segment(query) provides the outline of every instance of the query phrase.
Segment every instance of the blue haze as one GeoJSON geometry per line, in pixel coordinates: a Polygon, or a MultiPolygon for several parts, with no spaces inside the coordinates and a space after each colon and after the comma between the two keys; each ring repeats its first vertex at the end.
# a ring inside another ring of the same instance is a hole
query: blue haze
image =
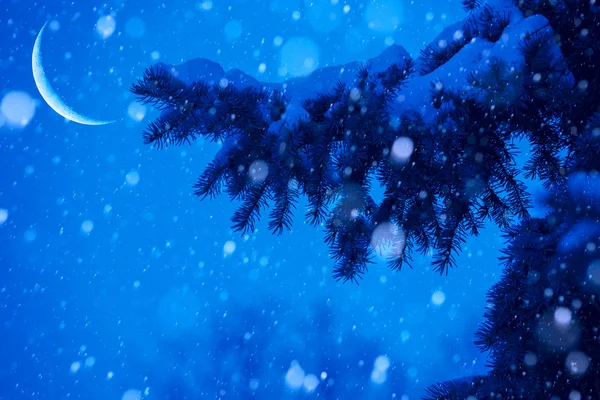
{"type": "Polygon", "coordinates": [[[146,67],[157,61],[175,64],[197,57],[209,58],[227,69],[238,68],[264,81],[282,81],[280,52],[292,37],[311,38],[319,52],[318,67],[374,57],[392,43],[403,45],[413,56],[445,27],[464,17],[459,1],[397,1],[388,6],[400,17],[397,29],[376,25],[370,29],[366,16],[369,3],[318,1],[275,1],[234,0],[208,2],[136,0],[95,2],[3,1],[0,16],[0,99],[14,91],[26,91],[37,103],[34,117],[22,128],[11,127],[4,116],[0,123],[0,210],[6,210],[6,221],[0,223],[0,400],[41,399],[137,399],[138,390],[147,399],[271,399],[314,397],[329,399],[418,399],[426,386],[438,380],[485,373],[485,358],[471,342],[485,307],[485,291],[498,279],[501,269],[497,261],[502,241],[496,228],[489,227],[481,237],[469,240],[459,261],[460,268],[440,277],[431,271],[425,259],[413,269],[394,273],[381,264],[375,265],[359,286],[334,282],[322,233],[304,224],[300,204],[293,233],[272,237],[262,222],[255,233],[245,238],[231,232],[229,218],[237,206],[224,197],[202,202],[192,196],[191,187],[218,147],[201,141],[192,146],[157,151],[143,145],[140,132],[155,114],[149,110],[141,122],[127,112],[133,100],[127,88],[146,67]],[[57,21],[45,38],[44,49],[47,71],[56,89],[74,109],[97,118],[119,120],[112,125],[91,127],[68,123],[42,101],[31,76],[31,53],[37,32],[47,20],[57,21]],[[320,381],[314,393],[290,389],[286,384],[300,368],[320,381]],[[94,27],[100,17],[113,14],[117,30],[103,40],[94,27]],[[382,355],[390,362],[384,377],[372,376],[375,360],[382,355]],[[431,299],[436,290],[444,293],[444,303],[436,306],[431,299]],[[236,243],[232,254],[223,254],[228,241],[236,243]],[[277,35],[284,39],[280,48],[273,42],[277,35]]]}

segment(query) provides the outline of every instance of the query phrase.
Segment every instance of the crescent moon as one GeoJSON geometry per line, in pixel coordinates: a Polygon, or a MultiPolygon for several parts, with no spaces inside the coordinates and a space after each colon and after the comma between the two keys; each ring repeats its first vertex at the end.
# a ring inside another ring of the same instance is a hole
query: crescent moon
{"type": "Polygon", "coordinates": [[[34,80],[38,90],[45,101],[54,111],[66,119],[80,124],[89,125],[103,125],[112,123],[113,121],[96,120],[76,112],[64,102],[51,86],[43,67],[41,47],[43,34],[48,22],[46,22],[38,34],[34,46],[32,56],[32,68],[34,80]]]}

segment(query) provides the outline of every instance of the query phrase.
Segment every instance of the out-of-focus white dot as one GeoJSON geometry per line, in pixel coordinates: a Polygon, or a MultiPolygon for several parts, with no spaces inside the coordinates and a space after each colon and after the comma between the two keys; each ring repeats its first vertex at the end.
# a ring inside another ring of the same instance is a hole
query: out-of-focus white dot
{"type": "Polygon", "coordinates": [[[345,5],[343,8],[343,12],[346,13],[348,13],[350,11],[350,7],[349,5],[345,5]]]}
{"type": "Polygon", "coordinates": [[[86,234],[90,234],[93,229],[94,225],[92,221],[90,220],[86,220],[82,223],[81,227],[81,231],[86,234]]]}
{"type": "Polygon", "coordinates": [[[222,78],[221,80],[220,78],[219,84],[220,88],[224,89],[228,87],[229,83],[229,80],[226,78],[222,78]]]}
{"type": "Polygon", "coordinates": [[[402,255],[406,242],[406,235],[402,229],[393,224],[384,222],[378,225],[374,230],[371,239],[371,244],[377,251],[377,255],[386,260],[390,258],[396,258],[402,255]]]}
{"type": "Polygon", "coordinates": [[[237,39],[241,36],[243,29],[242,25],[239,21],[235,20],[231,20],[226,23],[224,30],[225,36],[225,38],[229,41],[233,41],[237,39]]]}
{"type": "Polygon", "coordinates": [[[381,371],[384,371],[388,369],[390,365],[390,362],[388,357],[384,355],[379,355],[375,360],[374,364],[374,368],[381,371]]]}
{"type": "Polygon", "coordinates": [[[25,176],[29,176],[33,174],[35,171],[35,170],[34,166],[30,165],[26,166],[24,173],[25,176]]]}
{"type": "Polygon", "coordinates": [[[439,290],[433,293],[431,297],[431,301],[435,306],[439,306],[443,304],[445,300],[445,293],[439,290]]]}
{"type": "Polygon", "coordinates": [[[145,23],[139,17],[133,17],[128,19],[125,25],[125,31],[130,37],[134,38],[138,38],[142,37],[145,33],[145,23]]]}
{"type": "Polygon", "coordinates": [[[4,224],[7,221],[8,217],[8,210],[3,208],[0,208],[0,225],[4,224]]]}
{"type": "Polygon", "coordinates": [[[258,379],[251,379],[249,383],[249,388],[254,391],[258,389],[260,383],[258,379]]]}
{"type": "Polygon", "coordinates": [[[52,31],[56,31],[60,29],[60,25],[59,21],[56,20],[52,20],[49,25],[49,27],[52,31]]]}
{"type": "Polygon", "coordinates": [[[268,164],[264,161],[260,160],[255,160],[250,166],[248,172],[249,176],[253,181],[257,182],[261,182],[265,180],[268,176],[269,170],[268,164]]]}
{"type": "Polygon", "coordinates": [[[285,382],[288,387],[293,390],[299,389],[303,386],[305,377],[305,372],[298,363],[293,361],[285,376],[285,382]]]}
{"type": "Polygon", "coordinates": [[[111,371],[110,370],[107,374],[107,379],[109,380],[113,378],[114,377],[114,373],[111,371]]]}
{"type": "Polygon", "coordinates": [[[133,282],[133,287],[137,289],[138,288],[140,287],[141,283],[139,280],[137,280],[133,282]]]}
{"type": "Polygon", "coordinates": [[[295,20],[299,20],[301,16],[301,15],[300,11],[294,11],[292,14],[292,18],[295,20]]]}
{"type": "Polygon", "coordinates": [[[84,363],[85,365],[85,367],[90,368],[94,366],[96,361],[95,357],[91,356],[90,356],[86,358],[84,363]]]}
{"type": "Polygon", "coordinates": [[[204,0],[200,5],[200,9],[206,11],[211,10],[213,6],[213,2],[210,0],[204,0]]]}
{"type": "Polygon", "coordinates": [[[580,392],[574,390],[570,392],[569,396],[569,400],[581,400],[582,397],[580,392]]]}
{"type": "Polygon", "coordinates": [[[597,284],[595,285],[600,285],[600,260],[595,260],[589,265],[588,270],[588,276],[592,283],[597,284]]]}
{"type": "Polygon", "coordinates": [[[114,33],[116,26],[116,22],[114,18],[110,15],[106,15],[99,18],[96,24],[96,30],[103,39],[107,39],[109,37],[114,33]]]}
{"type": "Polygon", "coordinates": [[[128,107],[128,114],[131,119],[137,122],[142,121],[146,114],[146,106],[137,102],[133,101],[128,107]]]}
{"type": "Polygon", "coordinates": [[[278,47],[282,45],[284,40],[283,37],[279,36],[275,36],[274,41],[273,39],[273,44],[278,47]]]}
{"type": "Polygon", "coordinates": [[[535,353],[531,352],[527,352],[524,357],[524,362],[528,367],[532,367],[536,365],[537,363],[537,356],[535,353]]]}
{"type": "Polygon", "coordinates": [[[432,12],[428,12],[425,17],[427,21],[430,21],[434,19],[434,14],[432,12]]]}
{"type": "Polygon", "coordinates": [[[16,90],[18,91],[11,91],[5,94],[0,103],[0,112],[9,126],[14,127],[24,127],[29,123],[35,114],[36,106],[36,101],[26,92],[16,90]]]}
{"type": "Polygon", "coordinates": [[[407,162],[410,158],[414,151],[414,143],[411,138],[405,137],[399,137],[393,142],[392,148],[390,152],[390,156],[394,162],[403,163],[407,162]]]}
{"type": "Polygon", "coordinates": [[[233,253],[236,249],[236,243],[233,241],[226,241],[223,247],[223,252],[227,255],[229,255],[233,253]]]}
{"type": "Polygon", "coordinates": [[[559,307],[555,310],[554,315],[554,323],[560,327],[564,327],[568,326],[571,322],[572,317],[572,313],[571,310],[565,307],[559,307]]]}
{"type": "Polygon", "coordinates": [[[125,179],[127,184],[131,186],[134,186],[138,184],[140,179],[140,175],[139,174],[136,170],[129,171],[126,175],[125,179]]]}
{"type": "Polygon", "coordinates": [[[266,256],[262,256],[259,260],[259,265],[263,267],[267,266],[269,262],[269,258],[266,256]]]}
{"type": "Polygon", "coordinates": [[[350,91],[349,96],[351,100],[355,102],[359,100],[361,96],[361,90],[358,88],[352,88],[350,91]]]}
{"type": "Polygon", "coordinates": [[[264,63],[260,63],[258,68],[258,72],[260,73],[264,73],[266,70],[266,64],[264,63]]]}
{"type": "Polygon", "coordinates": [[[313,374],[310,374],[306,375],[303,381],[303,385],[304,389],[307,393],[310,393],[316,390],[316,389],[319,384],[319,379],[313,374]]]}
{"type": "Polygon", "coordinates": [[[589,366],[590,361],[588,356],[584,353],[580,351],[571,351],[566,358],[565,364],[566,368],[571,374],[576,375],[583,375],[587,370],[589,366]]]}
{"type": "Polygon", "coordinates": [[[24,239],[29,242],[31,242],[35,240],[37,236],[37,233],[35,229],[31,228],[29,229],[27,229],[24,234],[24,239]]]}
{"type": "Polygon", "coordinates": [[[394,38],[390,36],[388,36],[384,39],[384,43],[386,46],[390,46],[394,44],[395,42],[394,38]]]}
{"type": "Polygon", "coordinates": [[[460,30],[458,30],[454,32],[453,37],[454,40],[458,40],[462,39],[464,35],[462,31],[460,30]]]}
{"type": "Polygon", "coordinates": [[[387,379],[387,372],[388,371],[384,370],[373,369],[371,375],[371,381],[376,384],[383,384],[387,379]]]}
{"type": "Polygon", "coordinates": [[[78,372],[81,367],[81,362],[77,361],[76,361],[72,363],[70,367],[70,372],[74,374],[74,373],[78,372]]]}
{"type": "Polygon", "coordinates": [[[324,370],[323,372],[321,372],[320,377],[323,381],[324,380],[327,378],[327,374],[324,370]]]}
{"type": "Polygon", "coordinates": [[[288,73],[293,76],[300,76],[307,75],[314,71],[318,65],[320,57],[320,50],[313,40],[307,37],[292,37],[282,46],[280,55],[281,67],[285,67],[287,72],[288,73]]]}
{"type": "Polygon", "coordinates": [[[142,398],[142,393],[140,390],[134,389],[128,389],[130,390],[125,391],[123,395],[121,400],[141,400],[142,398]]]}

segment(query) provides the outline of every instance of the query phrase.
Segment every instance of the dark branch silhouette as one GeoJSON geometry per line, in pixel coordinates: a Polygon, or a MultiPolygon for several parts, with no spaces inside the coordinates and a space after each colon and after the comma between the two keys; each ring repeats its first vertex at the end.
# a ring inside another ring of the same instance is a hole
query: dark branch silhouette
{"type": "Polygon", "coordinates": [[[242,204],[232,217],[234,229],[242,233],[252,231],[262,212],[269,209],[269,229],[277,235],[290,228],[299,196],[307,197],[306,222],[323,227],[334,263],[334,277],[343,281],[358,281],[373,261],[374,252],[385,252],[394,271],[410,264],[414,252],[433,252],[432,267],[441,274],[456,266],[456,256],[469,236],[478,234],[487,219],[506,231],[502,279],[489,291],[486,317],[476,336],[476,344],[489,355],[490,375],[439,383],[428,388],[426,399],[597,399],[600,392],[600,352],[598,334],[600,315],[600,258],[595,247],[600,243],[600,156],[600,7],[594,0],[506,0],[510,12],[479,0],[465,0],[462,5],[470,13],[453,42],[440,41],[423,49],[420,61],[421,80],[451,62],[476,41],[499,44],[514,20],[526,27],[514,45],[505,49],[514,57],[489,57],[457,84],[445,84],[443,76],[433,77],[429,102],[406,107],[398,114],[394,101],[415,74],[416,63],[408,59],[379,73],[361,69],[353,86],[341,83],[329,92],[317,93],[302,105],[306,115],[294,123],[281,123],[288,104],[285,93],[257,88],[184,83],[160,68],[150,68],[131,90],[139,99],[163,111],[144,133],[144,141],[159,148],[193,142],[199,136],[223,142],[223,147],[198,180],[195,193],[202,197],[219,195],[222,189],[242,204]],[[531,203],[522,176],[543,182],[551,211],[545,218],[530,218],[531,203]],[[526,140],[532,148],[523,170],[517,167],[515,141],[526,140]],[[376,202],[369,193],[374,180],[385,190],[382,202],[376,202]],[[433,117],[421,114],[422,107],[434,107],[433,117]]]}

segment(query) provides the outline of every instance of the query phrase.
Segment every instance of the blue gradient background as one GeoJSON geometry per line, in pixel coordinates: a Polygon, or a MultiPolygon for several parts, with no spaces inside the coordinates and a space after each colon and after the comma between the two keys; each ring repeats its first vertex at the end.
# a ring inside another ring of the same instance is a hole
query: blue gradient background
{"type": "Polygon", "coordinates": [[[224,197],[202,202],[192,196],[192,184],[218,148],[201,140],[193,146],[156,151],[142,144],[141,131],[155,114],[149,110],[141,122],[133,120],[126,111],[133,100],[127,88],[146,67],[157,61],[175,64],[196,57],[209,58],[227,69],[239,68],[261,80],[280,82],[281,48],[273,44],[275,36],[310,38],[319,50],[319,67],[374,57],[392,42],[403,45],[413,56],[445,27],[463,17],[459,1],[377,1],[400,18],[397,29],[367,22],[380,17],[360,1],[245,0],[213,1],[211,10],[201,1],[8,1],[0,6],[0,98],[15,90],[25,91],[38,102],[33,119],[23,128],[0,127],[0,209],[8,210],[8,218],[0,227],[0,399],[121,399],[128,389],[146,392],[146,399],[270,399],[314,397],[329,399],[417,399],[426,386],[436,381],[485,372],[485,357],[473,346],[473,335],[485,307],[485,291],[499,278],[498,251],[502,244],[496,228],[487,228],[480,238],[469,240],[459,262],[460,268],[440,277],[431,271],[426,261],[395,274],[378,264],[373,267],[360,286],[335,283],[322,233],[303,224],[301,204],[293,232],[272,237],[261,222],[256,233],[245,238],[231,232],[229,218],[237,206],[224,197]],[[31,53],[36,34],[47,20],[58,20],[60,29],[47,32],[43,48],[47,73],[58,93],[76,110],[97,118],[119,120],[110,126],[90,127],[68,123],[43,103],[31,76],[31,53]],[[294,360],[309,374],[328,374],[312,394],[287,389],[285,375],[294,360]],[[371,382],[374,360],[384,354],[391,361],[384,384],[371,382]],[[113,14],[117,30],[104,40],[94,27],[99,17],[113,14]],[[135,17],[143,22],[145,31],[127,29],[128,20],[135,17]],[[433,305],[430,296],[439,289],[446,295],[441,306],[433,305]],[[138,185],[128,185],[125,176],[135,170],[140,176],[138,185]],[[230,240],[237,244],[234,254],[224,256],[223,245],[230,240]],[[89,235],[80,228],[85,220],[94,222],[89,235]],[[257,71],[261,62],[267,66],[264,74],[257,71]]]}

